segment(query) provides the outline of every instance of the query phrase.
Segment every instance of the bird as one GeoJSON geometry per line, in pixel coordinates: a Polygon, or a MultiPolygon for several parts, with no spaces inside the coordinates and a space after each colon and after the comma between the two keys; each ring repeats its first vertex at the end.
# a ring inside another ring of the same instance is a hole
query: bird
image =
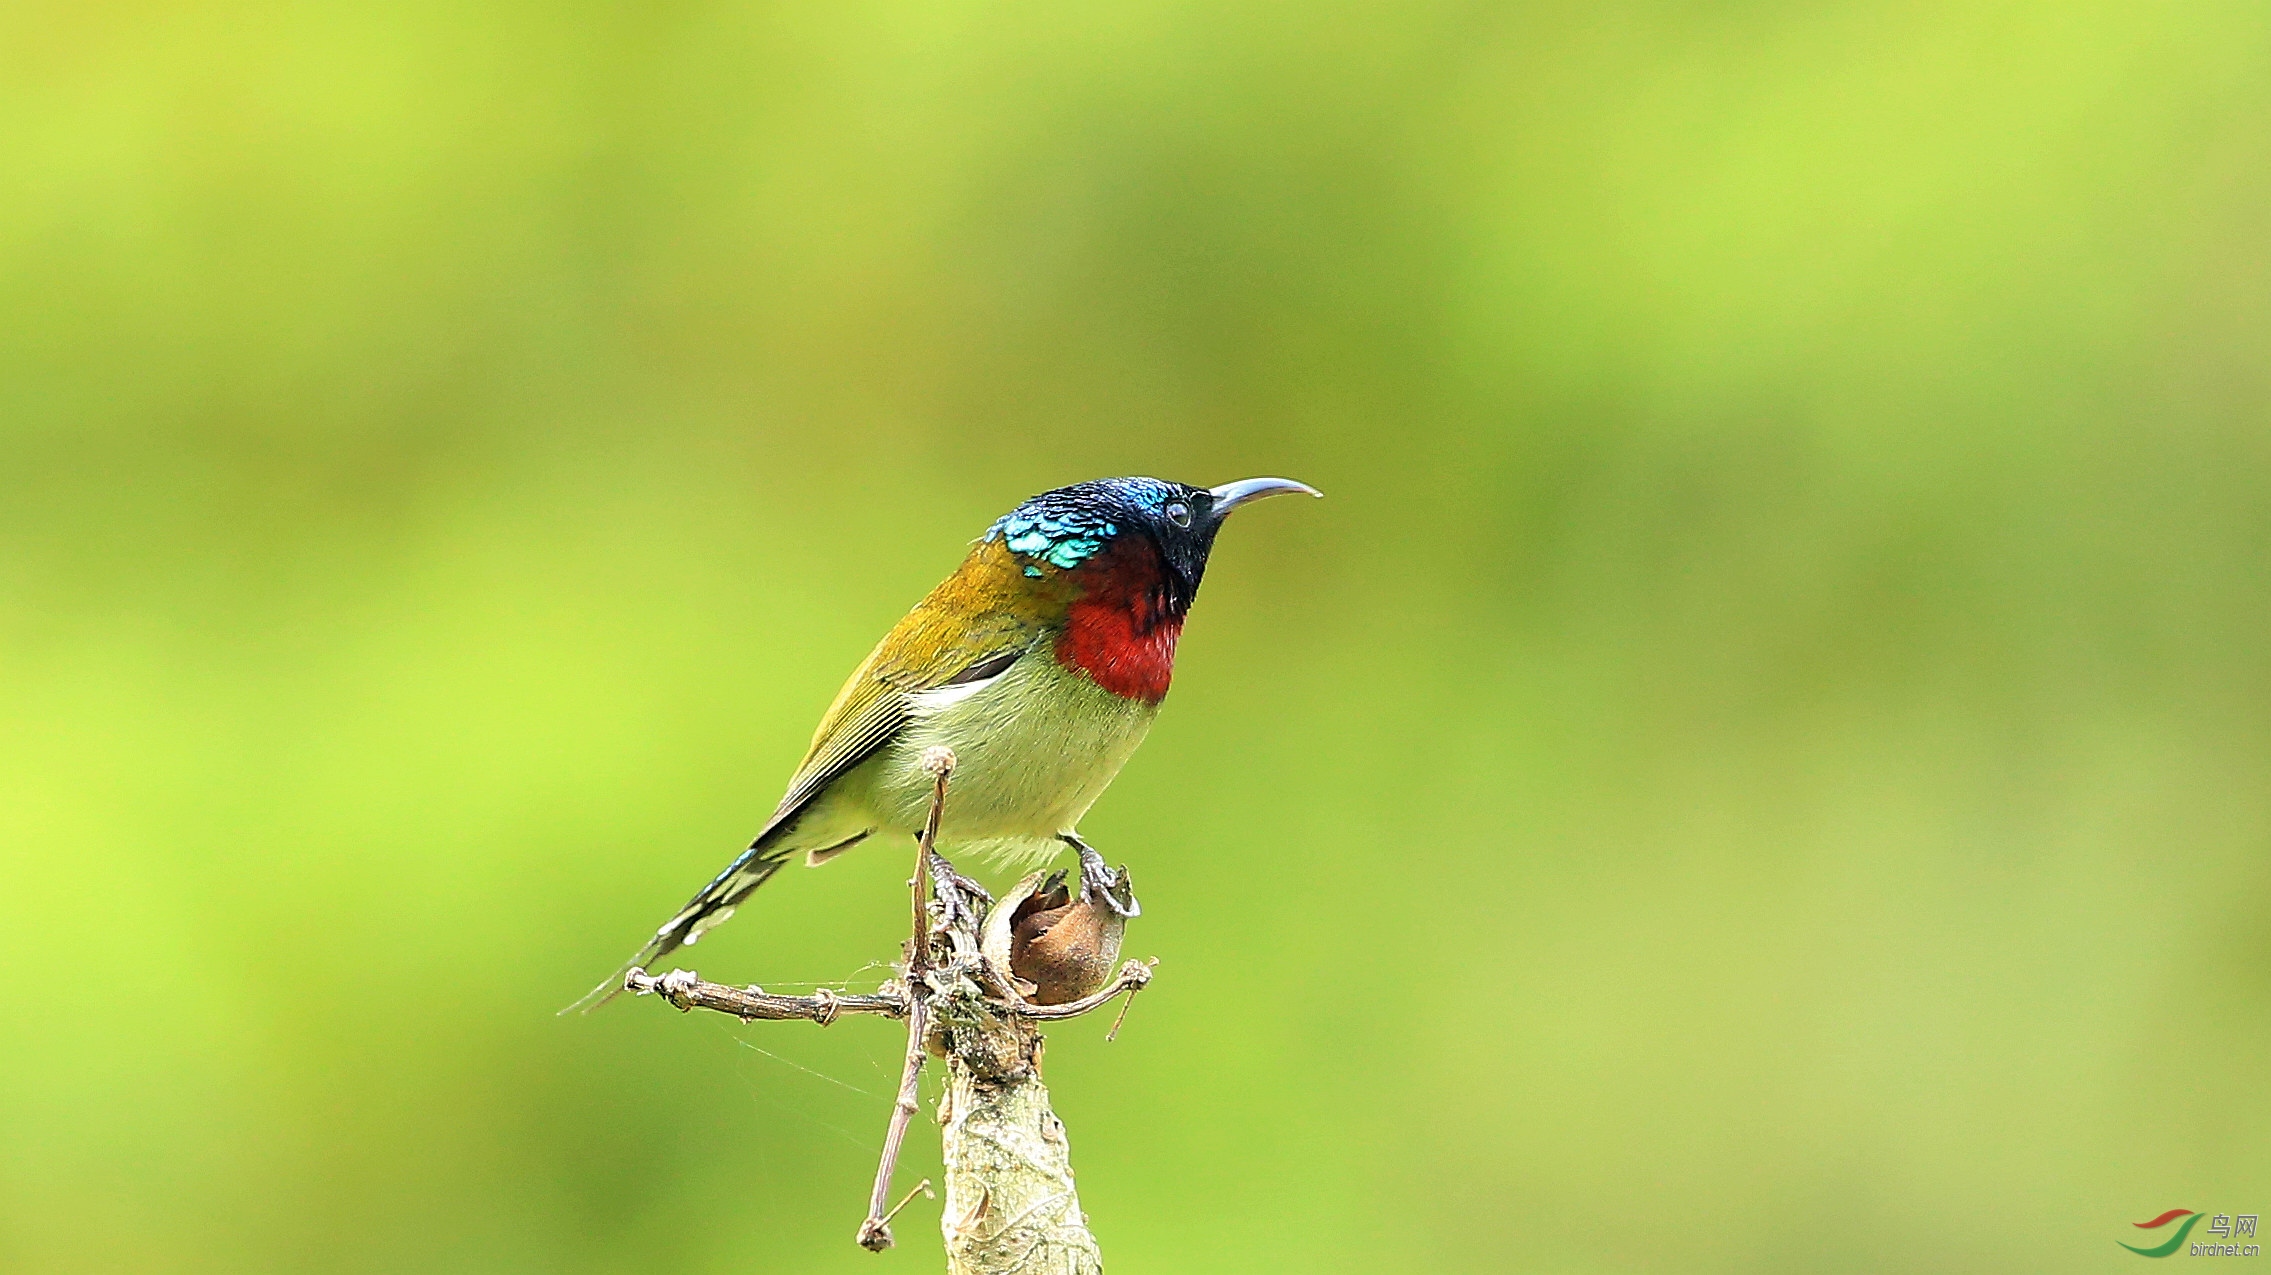
{"type": "Polygon", "coordinates": [[[984,891],[945,858],[974,854],[1008,870],[1031,870],[1072,848],[1080,860],[1081,897],[1129,917],[1140,911],[1124,868],[1114,871],[1076,828],[1145,737],[1169,691],[1177,644],[1220,529],[1232,511],[1269,496],[1319,491],[1292,479],[1259,476],[1206,488],[1143,476],[1083,481],[1033,496],[988,526],[956,569],[890,630],[850,676],[824,715],[780,802],[746,849],[676,912],[615,975],[569,1008],[595,1008],[623,990],[623,975],[695,942],[731,916],[755,890],[796,858],[816,867],[883,833],[921,837],[936,783],[924,755],[944,746],[955,757],[951,795],[944,804],[930,870],[949,915],[984,891]]]}

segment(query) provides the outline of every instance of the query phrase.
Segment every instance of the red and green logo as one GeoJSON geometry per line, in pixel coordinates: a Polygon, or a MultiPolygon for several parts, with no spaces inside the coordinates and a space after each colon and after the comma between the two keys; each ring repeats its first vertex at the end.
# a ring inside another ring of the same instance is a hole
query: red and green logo
{"type": "Polygon", "coordinates": [[[2137,1228],[2150,1230],[2163,1227],[2180,1217],[2185,1219],[2180,1227],[2162,1243],[2149,1247],[2140,1247],[2122,1242],[2121,1246],[2148,1258],[2161,1258],[2169,1256],[2184,1245],[2188,1235],[2201,1219],[2201,1215],[2191,1210],[2178,1208],[2171,1209],[2148,1221],[2132,1224],[2137,1228]]]}

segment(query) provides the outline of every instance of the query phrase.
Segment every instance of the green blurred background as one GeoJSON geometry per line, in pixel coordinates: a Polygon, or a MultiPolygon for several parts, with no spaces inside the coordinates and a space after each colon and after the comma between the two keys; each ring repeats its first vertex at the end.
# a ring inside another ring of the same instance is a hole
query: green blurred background
{"type": "MultiPolygon", "coordinates": [[[[1297,476],[1330,496],[1244,514],[1221,543],[1161,726],[1085,827],[1144,887],[1130,950],[1163,962],[1116,1044],[1094,1020],[1055,1031],[1049,1066],[1094,1226],[1120,1272],[2116,1270],[2143,1217],[2271,1207],[2271,646],[2271,13],[2259,3],[992,5],[396,4],[22,4],[0,12],[0,1119],[0,1268],[33,1272],[934,1271],[937,1205],[917,1201],[885,1258],[852,1248],[900,1047],[892,1024],[732,1026],[637,1003],[555,1018],[730,856],[768,810],[841,677],[993,517],[1032,491],[1096,475],[1297,476]]],[[[783,878],[691,962],[731,981],[873,985],[904,921],[896,851],[783,878]]],[[[918,1128],[904,1183],[935,1169],[936,1140],[918,1128]]]]}

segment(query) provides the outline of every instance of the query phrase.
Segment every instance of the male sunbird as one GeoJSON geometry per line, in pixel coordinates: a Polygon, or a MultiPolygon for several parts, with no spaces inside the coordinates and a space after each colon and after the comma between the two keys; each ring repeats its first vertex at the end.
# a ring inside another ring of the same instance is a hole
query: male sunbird
{"type": "MultiPolygon", "coordinates": [[[[1036,495],[991,525],[955,571],[888,632],[837,694],[780,803],[746,851],[690,900],[624,968],[650,965],[722,923],[756,889],[799,853],[815,866],[884,831],[919,836],[929,812],[935,781],[920,760],[934,746],[950,747],[957,761],[936,841],[941,852],[976,852],[1006,867],[1031,869],[1070,847],[1079,854],[1082,894],[1130,917],[1139,910],[1125,877],[1078,835],[1077,824],[1144,738],[1169,687],[1177,641],[1218,532],[1230,511],[1264,496],[1316,490],[1285,478],[1250,478],[1207,489],[1142,476],[1089,481],[1036,495]]],[[[963,908],[973,885],[942,862],[929,865],[948,911],[963,908]]],[[[602,1003],[622,988],[620,975],[584,998],[602,1003]]]]}

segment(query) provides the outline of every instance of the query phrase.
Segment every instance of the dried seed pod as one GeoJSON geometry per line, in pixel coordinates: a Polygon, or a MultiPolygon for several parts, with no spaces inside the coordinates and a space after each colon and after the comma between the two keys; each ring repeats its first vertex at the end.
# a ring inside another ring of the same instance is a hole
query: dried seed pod
{"type": "Polygon", "coordinates": [[[1064,872],[1032,873],[1005,894],[988,914],[981,938],[981,953],[996,972],[1034,1004],[1059,1004],[1076,1000],[1102,987],[1112,974],[1124,934],[1125,919],[1101,902],[1076,899],[1068,891],[1064,872]]]}

